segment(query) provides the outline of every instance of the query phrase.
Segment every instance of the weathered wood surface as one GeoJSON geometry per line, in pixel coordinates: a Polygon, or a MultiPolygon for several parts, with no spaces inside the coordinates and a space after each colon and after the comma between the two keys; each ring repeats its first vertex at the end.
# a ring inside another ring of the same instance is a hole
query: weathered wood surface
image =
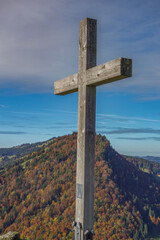
{"type": "MultiPolygon", "coordinates": [[[[98,66],[93,67],[83,72],[83,78],[87,86],[100,86],[100,85],[108,83],[130,77],[132,76],[132,61],[131,59],[123,58],[119,58],[108,62],[107,62],[98,66]]],[[[78,91],[78,81],[80,77],[80,74],[75,74],[71,76],[55,82],[54,85],[54,94],[61,95],[65,95],[74,92],[78,91]]]]}
{"type": "Polygon", "coordinates": [[[97,21],[94,19],[90,19],[86,18],[80,22],[79,49],[79,72],[71,76],[58,81],[54,83],[54,93],[58,95],[63,95],[78,91],[78,125],[77,148],[77,167],[76,190],[76,211],[75,218],[76,222],[74,226],[78,226],[75,232],[75,240],[84,240],[86,230],[90,231],[93,229],[94,219],[93,213],[94,201],[94,175],[95,141],[95,125],[96,103],[96,86],[108,83],[132,76],[132,59],[121,58],[96,66],[97,25],[97,21]]]}
{"type": "Polygon", "coordinates": [[[75,75],[70,76],[55,82],[54,85],[54,94],[57,95],[64,95],[78,91],[78,74],[73,74],[75,75]]]}
{"type": "Polygon", "coordinates": [[[95,67],[87,70],[86,73],[85,77],[86,85],[89,86],[97,86],[115,81],[123,79],[129,77],[131,77],[132,73],[132,63],[131,59],[121,58],[117,58],[119,59],[116,59],[101,65],[95,67]]]}
{"type": "Polygon", "coordinates": [[[86,87],[86,83],[85,76],[87,69],[96,65],[96,47],[97,21],[93,19],[85,19],[80,22],[79,50],[79,61],[78,94],[78,125],[77,148],[77,186],[82,186],[82,198],[76,197],[76,222],[82,223],[81,240],[84,240],[84,231],[93,229],[93,223],[94,215],[93,217],[94,197],[94,165],[95,143],[95,120],[96,98],[96,88],[90,86],[86,87]]]}

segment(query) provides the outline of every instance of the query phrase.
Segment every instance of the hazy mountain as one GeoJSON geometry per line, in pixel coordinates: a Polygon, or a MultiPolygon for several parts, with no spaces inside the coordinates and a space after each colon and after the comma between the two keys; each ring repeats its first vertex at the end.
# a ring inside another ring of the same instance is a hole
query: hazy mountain
{"type": "MultiPolygon", "coordinates": [[[[54,139],[45,144],[39,149],[29,154],[24,156],[14,163],[1,170],[0,177],[0,232],[3,233],[14,230],[20,232],[21,238],[30,239],[45,239],[66,240],[73,239],[72,222],[74,220],[75,204],[76,155],[76,148],[77,136],[74,132],[74,134],[54,139]]],[[[117,153],[111,146],[106,138],[99,135],[96,138],[95,184],[95,204],[94,208],[95,216],[95,223],[94,227],[96,240],[105,239],[109,240],[118,239],[134,240],[147,239],[147,234],[153,230],[158,230],[160,225],[160,179],[154,175],[146,173],[137,168],[133,163],[117,153]]]]}
{"type": "Polygon", "coordinates": [[[145,156],[142,158],[150,161],[151,161],[160,163],[160,157],[149,156],[145,156]]]}

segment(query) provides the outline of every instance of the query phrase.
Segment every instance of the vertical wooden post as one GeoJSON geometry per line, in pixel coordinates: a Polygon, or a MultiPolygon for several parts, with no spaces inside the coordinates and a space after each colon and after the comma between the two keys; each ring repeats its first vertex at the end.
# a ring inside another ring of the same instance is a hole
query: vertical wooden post
{"type": "Polygon", "coordinates": [[[132,60],[125,58],[119,58],[96,67],[96,56],[97,34],[97,20],[86,18],[80,22],[79,47],[79,73],[60,80],[54,83],[54,93],[60,95],[66,95],[78,91],[78,126],[77,149],[77,167],[76,190],[76,215],[74,224],[75,234],[75,240],[89,240],[93,239],[93,223],[94,216],[93,212],[94,206],[94,169],[95,147],[95,123],[96,101],[96,86],[97,86],[126,78],[132,76],[132,60]]]}
{"type": "MultiPolygon", "coordinates": [[[[86,73],[86,69],[96,66],[96,50],[97,28],[97,20],[87,18],[80,22],[79,50],[79,69],[78,92],[78,127],[77,150],[77,174],[76,197],[76,222],[81,224],[81,235],[80,239],[83,240],[85,239],[85,234],[86,230],[93,230],[93,219],[94,197],[94,169],[95,147],[95,126],[96,92],[96,87],[92,86],[86,86],[86,83],[83,77],[86,73]]],[[[78,239],[75,232],[75,240],[79,240],[78,239]]]]}

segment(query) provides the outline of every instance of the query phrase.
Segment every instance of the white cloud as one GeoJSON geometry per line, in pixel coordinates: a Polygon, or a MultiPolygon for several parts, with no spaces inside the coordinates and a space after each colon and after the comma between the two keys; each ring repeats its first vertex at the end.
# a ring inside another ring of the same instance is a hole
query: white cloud
{"type": "Polygon", "coordinates": [[[6,108],[8,106],[1,104],[0,103],[0,108],[6,108]]]}
{"type": "Polygon", "coordinates": [[[10,87],[15,86],[17,90],[42,92],[45,91],[53,91],[53,81],[57,80],[78,71],[78,43],[79,21],[86,17],[98,18],[98,62],[102,63],[117,57],[121,56],[133,58],[133,78],[130,80],[125,80],[107,87],[107,89],[121,91],[125,89],[128,91],[136,91],[138,85],[140,92],[145,89],[148,91],[160,91],[160,73],[159,69],[160,45],[159,41],[160,33],[159,25],[160,19],[158,9],[160,5],[158,1],[151,2],[150,0],[140,2],[136,0],[133,2],[124,0],[120,1],[88,0],[89,1],[69,0],[1,0],[0,17],[1,26],[0,33],[0,87],[10,87]]]}
{"type": "Polygon", "coordinates": [[[96,114],[98,120],[99,119],[107,119],[107,120],[109,119],[117,121],[126,121],[124,122],[128,121],[132,121],[137,122],[135,121],[149,122],[153,122],[157,123],[155,122],[160,122],[160,120],[145,118],[141,117],[125,116],[118,115],[108,114],[96,114]]]}

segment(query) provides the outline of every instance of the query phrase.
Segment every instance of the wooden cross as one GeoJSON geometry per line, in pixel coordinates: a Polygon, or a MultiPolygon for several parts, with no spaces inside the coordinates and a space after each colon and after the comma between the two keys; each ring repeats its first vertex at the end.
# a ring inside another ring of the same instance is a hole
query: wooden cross
{"type": "Polygon", "coordinates": [[[93,224],[94,215],[93,217],[94,199],[94,169],[95,147],[95,122],[96,100],[96,86],[97,86],[126,78],[132,76],[132,60],[125,58],[119,58],[101,65],[96,66],[97,31],[97,20],[88,18],[86,18],[80,22],[79,47],[79,71],[78,73],[58,81],[54,82],[54,94],[61,95],[66,95],[78,91],[78,126],[77,149],[77,164],[76,187],[76,210],[74,227],[75,225],[75,240],[93,239],[93,224]]]}

